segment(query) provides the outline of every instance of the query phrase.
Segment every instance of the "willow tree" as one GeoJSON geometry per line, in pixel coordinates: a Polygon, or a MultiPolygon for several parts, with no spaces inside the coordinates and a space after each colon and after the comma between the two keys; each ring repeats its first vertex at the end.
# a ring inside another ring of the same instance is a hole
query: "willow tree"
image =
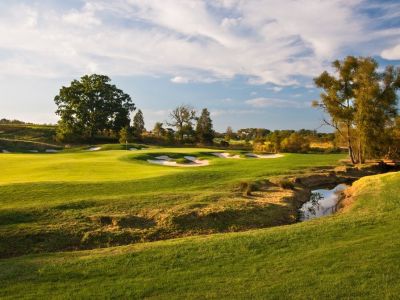
{"type": "Polygon", "coordinates": [[[377,62],[369,57],[358,57],[348,56],[342,61],[336,60],[332,64],[336,74],[330,74],[326,71],[314,79],[315,84],[324,90],[319,101],[314,101],[313,105],[321,108],[330,115],[330,119],[323,122],[335,128],[339,134],[346,140],[349,151],[349,155],[353,163],[363,163],[367,157],[376,157],[382,154],[385,148],[384,135],[397,113],[397,98],[396,91],[400,86],[400,71],[389,65],[383,72],[379,72],[377,62]]]}

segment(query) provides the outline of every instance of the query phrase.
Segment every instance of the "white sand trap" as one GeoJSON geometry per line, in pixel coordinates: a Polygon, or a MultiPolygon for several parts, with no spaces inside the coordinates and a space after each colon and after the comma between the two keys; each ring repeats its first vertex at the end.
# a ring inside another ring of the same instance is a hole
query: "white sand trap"
{"type": "Polygon", "coordinates": [[[60,151],[53,149],[46,149],[45,152],[48,153],[57,153],[60,151]]]}
{"type": "Polygon", "coordinates": [[[266,159],[275,158],[283,157],[283,155],[281,154],[261,154],[249,153],[244,154],[249,157],[256,158],[266,159]]]}
{"type": "Polygon", "coordinates": [[[211,153],[211,154],[220,158],[233,159],[239,159],[241,158],[240,155],[232,155],[228,153],[224,152],[225,153],[217,152],[215,153],[211,153]]]}
{"type": "Polygon", "coordinates": [[[92,147],[88,149],[86,150],[88,151],[97,151],[101,149],[101,147],[92,147]]]}
{"type": "Polygon", "coordinates": [[[28,150],[28,152],[34,153],[38,153],[40,151],[36,150],[28,150]]]}
{"type": "Polygon", "coordinates": [[[6,153],[4,154],[11,153],[7,150],[2,150],[2,153],[6,153]]]}
{"type": "Polygon", "coordinates": [[[209,163],[209,161],[207,160],[202,160],[195,158],[197,157],[189,156],[184,156],[184,158],[188,160],[193,162],[194,163],[201,165],[208,165],[209,163]]]}
{"type": "Polygon", "coordinates": [[[147,160],[149,163],[167,166],[182,167],[197,167],[210,165],[208,160],[200,160],[195,157],[191,156],[185,156],[184,158],[190,161],[191,161],[191,163],[185,164],[181,164],[171,160],[173,159],[167,156],[159,156],[155,158],[158,160],[147,160]]]}
{"type": "Polygon", "coordinates": [[[129,148],[129,151],[136,151],[140,149],[134,148],[129,148]]]}

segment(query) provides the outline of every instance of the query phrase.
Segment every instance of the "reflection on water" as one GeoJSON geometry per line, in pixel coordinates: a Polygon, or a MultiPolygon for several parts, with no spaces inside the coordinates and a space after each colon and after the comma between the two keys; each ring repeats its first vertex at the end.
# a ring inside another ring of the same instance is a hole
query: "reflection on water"
{"type": "Polygon", "coordinates": [[[340,193],[345,190],[348,186],[344,184],[340,184],[334,188],[330,190],[326,189],[320,189],[311,191],[311,196],[309,201],[303,204],[303,205],[300,209],[300,220],[303,221],[328,215],[335,213],[337,210],[337,205],[339,198],[340,193]]]}

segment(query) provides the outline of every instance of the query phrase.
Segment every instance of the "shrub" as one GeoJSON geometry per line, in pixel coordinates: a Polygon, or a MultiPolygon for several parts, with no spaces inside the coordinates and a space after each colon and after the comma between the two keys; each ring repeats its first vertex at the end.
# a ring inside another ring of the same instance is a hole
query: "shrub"
{"type": "Polygon", "coordinates": [[[223,140],[220,142],[220,146],[223,147],[229,147],[230,143],[229,145],[229,142],[223,140]]]}
{"type": "Polygon", "coordinates": [[[290,181],[287,179],[283,179],[281,180],[280,180],[278,184],[281,188],[285,189],[289,189],[293,190],[294,188],[294,183],[290,181]]]}
{"type": "Polygon", "coordinates": [[[240,185],[240,189],[244,196],[251,196],[253,191],[257,190],[255,184],[247,182],[241,182],[240,185]]]}
{"type": "Polygon", "coordinates": [[[310,143],[308,139],[297,133],[292,133],[289,137],[285,138],[281,143],[282,151],[287,152],[307,152],[310,148],[310,143]]]}

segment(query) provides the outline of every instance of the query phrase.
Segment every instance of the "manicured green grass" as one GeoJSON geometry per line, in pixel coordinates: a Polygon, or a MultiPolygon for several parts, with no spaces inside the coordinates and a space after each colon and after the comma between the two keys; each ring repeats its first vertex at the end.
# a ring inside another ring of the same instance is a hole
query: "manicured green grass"
{"type": "Polygon", "coordinates": [[[0,260],[0,297],[5,298],[146,298],[181,299],[188,298],[295,299],[397,299],[400,292],[400,173],[390,173],[361,179],[356,185],[357,189],[356,198],[350,209],[336,215],[293,225],[262,229],[239,233],[227,233],[87,251],[26,256],[0,260]]]}
{"type": "Polygon", "coordinates": [[[154,148],[137,151],[85,151],[51,154],[0,154],[0,236],[0,258],[28,253],[126,244],[143,240],[155,240],[200,233],[235,231],[293,222],[294,207],[287,203],[268,203],[244,197],[236,192],[240,182],[267,179],[278,175],[303,172],[312,167],[335,165],[343,155],[323,155],[288,154],[281,158],[273,159],[246,159],[238,160],[220,159],[209,154],[215,150],[192,148],[154,148]],[[176,168],[150,164],[145,160],[163,154],[178,157],[191,155],[210,160],[210,166],[194,168],[176,168]]]}

